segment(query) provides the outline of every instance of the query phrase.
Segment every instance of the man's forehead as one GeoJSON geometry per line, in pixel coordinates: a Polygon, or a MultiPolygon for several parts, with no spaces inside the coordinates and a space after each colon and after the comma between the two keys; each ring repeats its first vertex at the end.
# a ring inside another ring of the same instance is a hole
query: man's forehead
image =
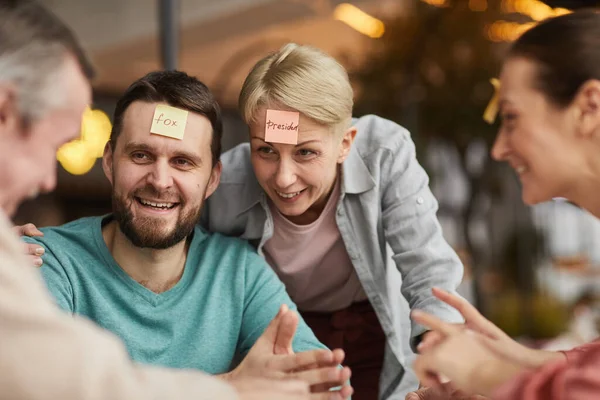
{"type": "MultiPolygon", "coordinates": [[[[189,112],[181,139],[161,134],[152,133],[155,114],[158,106],[164,106],[164,103],[152,103],[137,101],[131,104],[127,109],[124,116],[122,130],[122,135],[128,137],[127,142],[132,141],[146,143],[153,145],[167,145],[172,148],[184,147],[201,149],[207,145],[210,150],[210,145],[212,138],[212,127],[209,120],[205,117],[196,113],[189,112]]],[[[162,123],[166,122],[173,123],[163,115],[160,119],[162,123]]]]}
{"type": "Polygon", "coordinates": [[[157,103],[150,103],[139,101],[135,101],[128,106],[123,115],[123,130],[145,130],[149,132],[150,127],[152,123],[152,119],[153,111],[157,103]]]}

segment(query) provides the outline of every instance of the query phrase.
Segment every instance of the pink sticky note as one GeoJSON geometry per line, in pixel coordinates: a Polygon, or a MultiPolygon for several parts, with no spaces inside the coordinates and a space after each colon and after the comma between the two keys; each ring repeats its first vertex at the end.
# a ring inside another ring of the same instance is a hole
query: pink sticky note
{"type": "Polygon", "coordinates": [[[268,142],[290,144],[297,144],[298,138],[299,112],[293,112],[268,109],[266,114],[265,133],[265,141],[268,142]]]}

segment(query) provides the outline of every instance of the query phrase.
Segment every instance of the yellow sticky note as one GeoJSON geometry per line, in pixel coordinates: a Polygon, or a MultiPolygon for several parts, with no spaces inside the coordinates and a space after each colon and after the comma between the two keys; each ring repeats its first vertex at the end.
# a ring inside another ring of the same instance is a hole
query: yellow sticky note
{"type": "Polygon", "coordinates": [[[298,141],[299,112],[295,112],[275,110],[268,109],[266,113],[265,134],[265,142],[292,144],[296,145],[298,141]]]}
{"type": "Polygon", "coordinates": [[[483,115],[483,119],[489,124],[493,124],[496,118],[498,111],[498,100],[500,84],[499,80],[493,77],[490,81],[494,88],[494,94],[485,110],[483,115]]]}
{"type": "Polygon", "coordinates": [[[188,111],[166,105],[160,104],[156,106],[150,132],[156,134],[170,137],[182,140],[183,139],[188,115],[188,111]]]}

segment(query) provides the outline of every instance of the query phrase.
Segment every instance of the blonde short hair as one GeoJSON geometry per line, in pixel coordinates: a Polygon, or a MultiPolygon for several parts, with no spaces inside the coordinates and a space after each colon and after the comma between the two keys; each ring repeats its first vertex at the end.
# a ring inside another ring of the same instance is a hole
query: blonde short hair
{"type": "Polygon", "coordinates": [[[242,117],[247,124],[253,122],[259,108],[266,106],[285,106],[300,112],[307,117],[336,131],[349,128],[352,116],[353,93],[346,70],[332,57],[313,47],[290,43],[259,61],[252,69],[244,82],[239,99],[239,107],[242,117]]]}

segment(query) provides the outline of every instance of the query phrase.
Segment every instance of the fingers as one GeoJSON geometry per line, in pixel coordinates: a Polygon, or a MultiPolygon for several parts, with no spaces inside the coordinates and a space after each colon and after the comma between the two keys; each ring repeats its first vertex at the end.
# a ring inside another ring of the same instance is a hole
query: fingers
{"type": "Polygon", "coordinates": [[[438,386],[432,387],[427,387],[421,386],[417,391],[407,394],[405,400],[469,400],[453,388],[451,382],[448,383],[444,383],[438,386]]]}
{"type": "Polygon", "coordinates": [[[285,314],[289,311],[289,307],[285,304],[282,304],[280,307],[280,308],[276,317],[279,317],[285,314]]]}
{"type": "Polygon", "coordinates": [[[250,387],[258,389],[264,389],[269,388],[275,391],[291,393],[309,393],[309,386],[307,383],[300,380],[288,379],[278,379],[256,378],[244,378],[237,382],[233,382],[235,386],[250,387]]]}
{"type": "Polygon", "coordinates": [[[275,380],[259,378],[246,378],[242,379],[235,379],[230,382],[236,389],[241,400],[309,400],[309,386],[303,382],[295,380],[275,380]]]}
{"type": "Polygon", "coordinates": [[[354,391],[353,387],[346,383],[345,385],[341,387],[341,388],[338,392],[342,400],[343,399],[347,399],[351,397],[353,395],[354,391]]]}
{"type": "Polygon", "coordinates": [[[442,289],[438,288],[433,288],[432,291],[435,297],[447,304],[458,310],[466,319],[473,317],[482,317],[480,313],[477,310],[477,309],[464,299],[458,296],[452,294],[442,289]]]}
{"type": "Polygon", "coordinates": [[[30,223],[20,226],[15,226],[13,229],[15,233],[19,236],[31,236],[29,237],[38,236],[44,236],[44,234],[39,230],[37,228],[34,224],[30,223]]]}
{"type": "Polygon", "coordinates": [[[465,319],[465,320],[470,327],[481,332],[482,333],[490,335],[494,337],[501,333],[497,327],[483,316],[474,306],[464,299],[439,288],[433,288],[432,291],[435,297],[459,311],[465,319]]]}
{"type": "Polygon", "coordinates": [[[311,400],[319,399],[336,400],[342,400],[350,398],[353,395],[354,391],[353,387],[348,382],[351,376],[351,372],[349,368],[345,367],[344,369],[337,368],[338,374],[338,379],[342,380],[339,382],[332,382],[313,385],[310,387],[311,393],[311,400]]]}
{"type": "Polygon", "coordinates": [[[430,387],[423,387],[416,391],[408,393],[404,400],[446,400],[444,394],[436,388],[430,387]]]}
{"type": "Polygon", "coordinates": [[[418,344],[417,348],[418,352],[423,353],[434,347],[438,344],[443,341],[444,335],[439,332],[435,331],[428,331],[424,336],[422,341],[418,344]]]}
{"type": "Polygon", "coordinates": [[[288,393],[309,394],[309,387],[306,382],[298,380],[265,380],[265,386],[277,391],[282,392],[288,393]]]}
{"type": "MultiPolygon", "coordinates": [[[[420,381],[422,386],[435,388],[441,385],[438,375],[431,367],[433,359],[430,353],[418,356],[413,365],[414,371],[420,381]]],[[[421,393],[422,396],[429,393],[426,391],[421,393]]],[[[428,397],[422,397],[425,399],[428,397]]]]}
{"type": "Polygon", "coordinates": [[[350,385],[346,385],[338,390],[333,391],[329,391],[315,392],[310,394],[310,400],[343,400],[348,399],[354,394],[354,390],[350,385]]]}
{"type": "Polygon", "coordinates": [[[353,386],[352,388],[347,381],[342,384],[342,383],[332,385],[330,384],[325,384],[315,385],[310,388],[312,393],[338,392],[343,396],[340,396],[344,398],[351,395],[354,391],[353,386]]]}
{"type": "Polygon", "coordinates": [[[428,389],[419,389],[419,390],[415,392],[411,392],[406,395],[405,400],[425,400],[427,399],[425,394],[422,394],[422,391],[428,389]]]}
{"type": "Polygon", "coordinates": [[[404,400],[491,400],[482,396],[474,395],[469,395],[459,390],[453,388],[451,383],[447,383],[437,387],[423,387],[416,391],[408,393],[404,400]]]}
{"type": "Polygon", "coordinates": [[[489,400],[491,399],[482,396],[476,395],[469,395],[457,393],[448,394],[438,390],[435,388],[426,387],[415,392],[408,393],[404,400],[489,400]]]}
{"type": "Polygon", "coordinates": [[[344,350],[340,349],[335,349],[332,351],[333,355],[333,360],[332,362],[336,365],[341,365],[343,362],[345,358],[345,354],[344,350]]]}
{"type": "Polygon", "coordinates": [[[444,322],[438,318],[432,315],[422,311],[418,310],[411,311],[411,318],[416,322],[429,328],[434,331],[437,331],[446,336],[451,334],[460,332],[461,328],[455,325],[444,322]]]}
{"type": "Polygon", "coordinates": [[[334,361],[335,357],[334,352],[324,349],[322,350],[312,350],[289,355],[279,356],[273,357],[269,362],[268,368],[273,370],[289,372],[296,371],[301,371],[312,368],[327,366],[336,366],[340,363],[334,361]]]}
{"type": "Polygon", "coordinates": [[[39,245],[26,243],[24,245],[25,250],[25,254],[29,256],[32,265],[39,267],[44,263],[41,257],[44,253],[45,249],[39,245]]]}
{"type": "MultiPolygon", "coordinates": [[[[24,243],[24,252],[30,260],[31,265],[33,265],[37,267],[41,267],[43,263],[41,256],[45,253],[45,249],[38,244],[24,243]]],[[[38,230],[33,224],[27,224],[25,225],[12,227],[15,233],[20,236],[43,236],[43,233],[38,230]]]]}
{"type": "Polygon", "coordinates": [[[347,366],[342,369],[336,366],[332,367],[321,368],[297,372],[292,373],[287,376],[293,379],[298,379],[308,383],[311,387],[311,392],[323,392],[335,387],[343,386],[350,379],[351,373],[350,369],[347,366]]]}
{"type": "Polygon", "coordinates": [[[292,343],[298,326],[299,320],[298,314],[292,311],[287,311],[280,316],[280,321],[279,326],[275,340],[274,349],[273,348],[274,354],[293,354],[293,350],[292,343]]]}
{"type": "Polygon", "coordinates": [[[258,347],[265,351],[271,352],[275,343],[281,320],[281,317],[289,311],[288,305],[282,304],[277,314],[271,321],[263,333],[256,342],[253,347],[258,347]],[[266,346],[268,346],[268,350],[266,350],[266,346]]]}
{"type": "Polygon", "coordinates": [[[41,246],[38,244],[25,243],[25,250],[26,254],[34,256],[40,256],[44,254],[45,253],[45,249],[41,246]]]}
{"type": "Polygon", "coordinates": [[[296,369],[294,371],[298,371],[312,369],[325,367],[332,366],[338,366],[342,364],[345,358],[345,352],[341,349],[335,349],[332,351],[333,355],[333,359],[331,360],[327,357],[328,358],[323,358],[320,362],[318,361],[311,364],[306,365],[296,369]]]}
{"type": "Polygon", "coordinates": [[[43,261],[41,257],[33,256],[29,256],[28,258],[30,261],[30,265],[32,265],[35,267],[40,267],[43,265],[43,261]]]}

